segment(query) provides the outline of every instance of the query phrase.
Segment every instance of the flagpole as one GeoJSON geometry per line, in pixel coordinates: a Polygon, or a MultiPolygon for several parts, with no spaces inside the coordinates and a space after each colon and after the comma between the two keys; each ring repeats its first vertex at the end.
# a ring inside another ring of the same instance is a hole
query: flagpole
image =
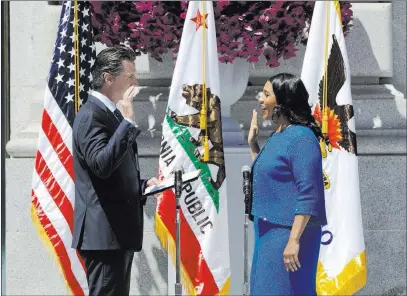
{"type": "MultiPolygon", "coordinates": [[[[321,109],[322,121],[322,132],[324,139],[320,139],[320,146],[323,159],[327,157],[326,144],[325,140],[328,138],[328,120],[329,116],[328,111],[329,113],[328,106],[328,71],[327,67],[328,63],[328,55],[329,35],[328,35],[330,24],[330,4],[327,0],[325,7],[326,18],[325,25],[325,40],[324,61],[324,65],[323,88],[323,97],[321,109]]],[[[329,142],[328,146],[328,150],[331,152],[333,150],[329,142]]]]}
{"type": "Polygon", "coordinates": [[[176,272],[175,291],[175,295],[182,295],[181,275],[180,266],[181,259],[180,258],[180,244],[181,240],[180,237],[181,233],[180,224],[180,201],[182,190],[182,176],[183,170],[181,166],[176,166],[174,169],[174,185],[176,201],[176,272]]]}
{"type": "Polygon", "coordinates": [[[202,22],[202,81],[202,105],[200,115],[200,129],[204,132],[204,136],[202,140],[202,144],[204,149],[203,155],[203,159],[205,162],[209,161],[209,144],[208,140],[207,121],[207,108],[208,104],[207,99],[206,76],[206,45],[207,47],[206,40],[207,36],[206,35],[206,21],[205,17],[206,13],[205,1],[201,1],[202,15],[203,15],[202,22]]]}
{"type": "Polygon", "coordinates": [[[79,111],[80,103],[80,99],[79,94],[80,96],[79,87],[80,89],[79,83],[80,85],[79,58],[79,49],[78,28],[78,1],[76,0],[74,2],[74,25],[73,23],[74,29],[74,64],[75,68],[74,77],[74,106],[75,114],[79,111]]]}

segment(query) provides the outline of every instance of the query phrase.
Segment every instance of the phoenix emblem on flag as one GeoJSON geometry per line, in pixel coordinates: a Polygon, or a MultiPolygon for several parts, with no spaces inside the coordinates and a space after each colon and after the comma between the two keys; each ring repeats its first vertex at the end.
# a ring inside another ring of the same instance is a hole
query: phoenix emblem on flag
{"type": "MultiPolygon", "coordinates": [[[[349,128],[348,123],[350,119],[355,115],[352,104],[338,105],[336,99],[339,92],[346,80],[344,60],[338,43],[335,34],[332,35],[333,42],[329,58],[327,64],[327,100],[325,108],[327,108],[328,116],[328,133],[324,135],[324,140],[329,152],[332,152],[332,148],[341,150],[341,148],[353,154],[357,155],[356,134],[349,128]]],[[[323,117],[323,111],[320,106],[324,106],[323,102],[324,86],[324,77],[322,77],[319,86],[319,92],[318,94],[320,103],[316,105],[314,112],[314,116],[320,125],[322,125],[323,117]]]]}
{"type": "MultiPolygon", "coordinates": [[[[207,112],[207,134],[212,146],[210,150],[209,160],[208,163],[218,166],[218,170],[216,180],[211,180],[211,183],[214,189],[218,190],[222,185],[225,178],[225,168],[221,123],[220,101],[219,97],[211,93],[210,88],[206,88],[208,101],[207,112]]],[[[182,95],[186,101],[187,105],[196,109],[197,113],[182,116],[177,114],[171,110],[169,116],[179,125],[200,129],[200,115],[199,110],[201,110],[203,101],[202,91],[203,87],[201,84],[188,85],[184,84],[182,87],[182,95]]],[[[194,152],[196,157],[202,162],[204,162],[203,157],[201,156],[198,148],[202,146],[203,131],[201,130],[198,140],[191,137],[190,141],[197,147],[194,152]]]]}

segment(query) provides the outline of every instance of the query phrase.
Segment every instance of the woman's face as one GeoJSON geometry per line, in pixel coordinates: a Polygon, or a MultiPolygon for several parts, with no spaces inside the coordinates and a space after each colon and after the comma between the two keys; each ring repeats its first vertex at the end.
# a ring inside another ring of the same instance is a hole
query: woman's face
{"type": "Polygon", "coordinates": [[[277,105],[277,101],[275,95],[273,91],[272,85],[268,80],[264,86],[262,95],[260,98],[259,102],[262,114],[264,119],[266,120],[270,118],[272,114],[273,108],[277,105]]]}

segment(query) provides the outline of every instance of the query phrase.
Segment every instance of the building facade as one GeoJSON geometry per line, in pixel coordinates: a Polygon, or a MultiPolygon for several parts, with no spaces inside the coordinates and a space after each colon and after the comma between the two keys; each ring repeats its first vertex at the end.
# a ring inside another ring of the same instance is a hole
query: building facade
{"type": "MultiPolygon", "coordinates": [[[[346,41],[352,76],[352,92],[358,141],[360,186],[368,269],[367,285],[357,294],[364,295],[402,295],[406,293],[406,83],[406,1],[358,2],[353,3],[354,26],[346,41]]],[[[6,181],[5,220],[6,226],[4,266],[6,295],[64,295],[69,293],[55,263],[44,247],[33,227],[30,216],[30,203],[31,181],[47,77],[59,20],[60,6],[53,6],[44,1],[10,1],[10,8],[10,87],[9,91],[10,113],[9,121],[10,135],[6,148],[9,156],[6,160],[6,181]]],[[[135,101],[136,119],[144,132],[138,139],[142,173],[146,178],[157,174],[161,134],[161,123],[167,103],[174,61],[169,57],[160,63],[144,55],[136,61],[141,89],[135,101]]],[[[145,241],[142,252],[136,254],[133,264],[131,295],[166,295],[168,290],[167,255],[161,247],[154,231],[155,201],[149,200],[145,210],[145,241]]],[[[241,66],[249,68],[248,88],[243,86],[243,93],[227,112],[237,125],[231,125],[229,132],[237,134],[234,144],[249,160],[249,150],[242,150],[251,118],[251,110],[257,107],[256,96],[267,78],[278,72],[289,72],[300,75],[304,53],[303,47],[297,57],[281,63],[281,67],[271,69],[261,64],[241,66]]],[[[263,143],[274,126],[265,121],[261,133],[263,143]]],[[[243,207],[243,195],[237,203],[229,203],[229,213],[233,212],[235,207],[243,207]]],[[[243,232],[243,225],[231,226],[230,231],[243,232]]],[[[240,254],[238,250],[231,243],[231,254],[240,254]]],[[[240,66],[235,66],[236,73],[240,66]]]]}

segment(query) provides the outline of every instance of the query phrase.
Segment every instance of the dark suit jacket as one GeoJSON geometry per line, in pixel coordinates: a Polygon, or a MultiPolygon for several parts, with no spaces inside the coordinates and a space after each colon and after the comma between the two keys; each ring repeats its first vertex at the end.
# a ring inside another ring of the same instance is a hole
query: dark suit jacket
{"type": "Polygon", "coordinates": [[[140,251],[142,247],[143,235],[143,206],[145,202],[141,195],[145,181],[140,179],[136,139],[140,131],[129,122],[125,120],[119,121],[111,111],[99,100],[93,96],[89,96],[88,100],[80,109],[75,119],[73,127],[73,150],[75,181],[74,225],[72,247],[83,250],[97,250],[130,249],[140,251]]]}

